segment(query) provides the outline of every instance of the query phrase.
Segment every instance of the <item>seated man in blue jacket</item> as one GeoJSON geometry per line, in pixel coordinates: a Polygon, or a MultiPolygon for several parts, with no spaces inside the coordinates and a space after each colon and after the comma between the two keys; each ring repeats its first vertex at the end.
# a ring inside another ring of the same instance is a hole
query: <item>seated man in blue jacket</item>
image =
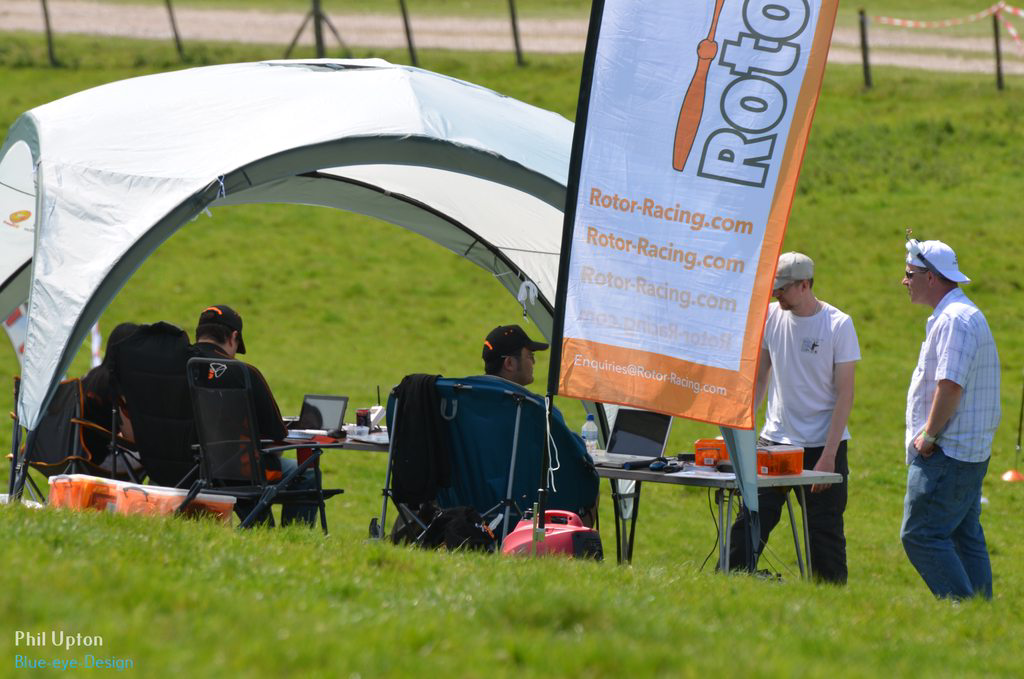
{"type": "MultiPolygon", "coordinates": [[[[549,349],[549,344],[532,340],[519,325],[505,325],[494,328],[484,340],[482,354],[486,375],[505,380],[525,388],[534,382],[535,352],[549,349]]],[[[579,513],[586,526],[592,526],[596,516],[597,502],[597,476],[593,469],[593,462],[580,436],[569,430],[560,411],[552,403],[552,435],[557,440],[569,441],[576,450],[564,455],[564,461],[572,467],[578,461],[584,466],[578,469],[579,479],[588,478],[587,484],[593,487],[594,504],[579,513]]]]}

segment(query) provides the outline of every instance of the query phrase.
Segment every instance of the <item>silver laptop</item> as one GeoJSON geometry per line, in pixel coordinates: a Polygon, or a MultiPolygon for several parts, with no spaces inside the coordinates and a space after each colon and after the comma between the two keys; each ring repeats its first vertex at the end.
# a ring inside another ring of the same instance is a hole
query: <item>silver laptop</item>
{"type": "Polygon", "coordinates": [[[343,428],[345,416],[349,398],[345,396],[306,394],[303,400],[298,419],[290,425],[291,429],[330,431],[343,428]]]}
{"type": "Polygon", "coordinates": [[[619,408],[616,416],[607,447],[607,453],[654,458],[661,457],[664,453],[671,428],[672,417],[665,414],[635,409],[619,408]]]}

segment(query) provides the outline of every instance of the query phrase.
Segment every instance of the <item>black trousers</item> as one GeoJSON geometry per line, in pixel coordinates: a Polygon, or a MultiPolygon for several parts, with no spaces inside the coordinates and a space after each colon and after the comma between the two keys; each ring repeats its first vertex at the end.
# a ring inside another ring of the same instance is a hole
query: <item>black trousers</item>
{"type": "MultiPolygon", "coordinates": [[[[845,584],[848,576],[843,516],[847,504],[849,472],[846,441],[842,441],[837,449],[835,471],[843,476],[842,483],[827,486],[822,492],[812,493],[809,486],[805,488],[805,505],[803,509],[807,516],[810,541],[811,573],[816,579],[837,584],[845,584]]],[[[759,491],[760,551],[764,549],[771,532],[780,520],[788,488],[764,488],[759,491]]],[[[739,519],[732,525],[730,542],[730,568],[734,570],[746,569],[749,556],[749,529],[746,512],[741,512],[739,519]]],[[[812,470],[823,452],[823,447],[805,448],[803,469],[812,470]]],[[[760,445],[772,445],[771,441],[759,440],[760,445]]]]}

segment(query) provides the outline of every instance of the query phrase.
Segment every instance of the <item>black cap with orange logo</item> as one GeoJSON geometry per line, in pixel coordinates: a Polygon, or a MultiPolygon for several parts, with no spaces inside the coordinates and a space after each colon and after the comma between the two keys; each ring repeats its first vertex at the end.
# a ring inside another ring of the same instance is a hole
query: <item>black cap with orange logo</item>
{"type": "Polygon", "coordinates": [[[243,324],[241,316],[230,307],[226,305],[213,305],[203,310],[200,315],[198,325],[211,324],[220,324],[238,332],[238,337],[239,343],[237,353],[243,354],[246,353],[244,342],[242,338],[242,334],[243,324]]]}
{"type": "Polygon", "coordinates": [[[483,344],[482,357],[485,361],[507,356],[518,356],[522,348],[528,348],[533,351],[544,350],[548,349],[548,344],[531,340],[519,325],[507,325],[497,327],[489,333],[483,344]]]}

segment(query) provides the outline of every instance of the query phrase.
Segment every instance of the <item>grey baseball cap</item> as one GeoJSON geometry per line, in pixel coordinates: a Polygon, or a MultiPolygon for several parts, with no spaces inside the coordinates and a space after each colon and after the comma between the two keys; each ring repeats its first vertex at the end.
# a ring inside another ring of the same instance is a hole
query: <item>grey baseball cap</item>
{"type": "Polygon", "coordinates": [[[813,279],[814,274],[814,264],[811,258],[801,253],[795,252],[788,252],[780,255],[773,285],[773,290],[776,290],[791,282],[813,279]]]}

